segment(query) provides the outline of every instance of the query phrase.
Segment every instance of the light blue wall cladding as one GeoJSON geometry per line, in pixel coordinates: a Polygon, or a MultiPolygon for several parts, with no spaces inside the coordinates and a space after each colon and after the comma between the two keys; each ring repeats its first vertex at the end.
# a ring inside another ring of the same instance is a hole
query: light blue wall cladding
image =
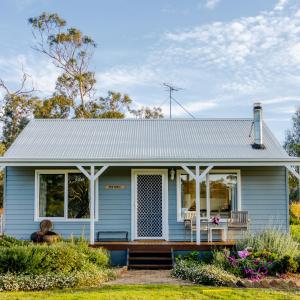
{"type": "MultiPolygon", "coordinates": [[[[277,229],[285,231],[289,230],[287,178],[286,170],[282,167],[244,167],[239,169],[241,170],[241,191],[242,189],[241,202],[242,210],[248,211],[251,220],[250,227],[251,231],[260,231],[266,229],[277,229]]],[[[185,236],[185,232],[183,223],[177,222],[176,215],[176,201],[169,200],[169,218],[170,240],[183,240],[185,236]]],[[[170,199],[175,199],[176,195],[176,182],[170,182],[169,187],[169,195],[170,199]]],[[[237,238],[242,235],[234,232],[229,233],[229,238],[237,238]]],[[[207,239],[207,233],[202,232],[201,237],[203,240],[207,239]]],[[[194,235],[194,242],[195,240],[195,233],[194,235]]]]}
{"type": "MultiPolygon", "coordinates": [[[[286,172],[284,168],[280,167],[261,167],[259,168],[249,167],[241,169],[242,183],[242,209],[248,211],[251,219],[251,229],[256,231],[266,228],[280,228],[288,231],[287,197],[286,182],[286,172]]],[[[33,168],[7,167],[6,182],[5,209],[5,228],[6,234],[14,236],[18,238],[28,239],[31,233],[39,229],[39,223],[34,221],[34,179],[35,173],[33,168]]],[[[99,186],[99,220],[95,225],[95,231],[107,230],[128,231],[130,238],[131,230],[131,170],[128,168],[110,168],[100,177],[99,186]],[[112,190],[104,188],[106,184],[121,184],[127,187],[122,190],[112,190]]],[[[169,239],[175,241],[185,240],[185,230],[182,222],[177,222],[176,205],[176,181],[169,181],[169,239]]],[[[88,238],[89,232],[89,222],[70,222],[55,222],[54,226],[54,230],[66,237],[73,235],[80,236],[83,232],[88,238]]],[[[203,239],[206,238],[206,234],[202,234],[203,239]]],[[[187,240],[190,236],[187,232],[187,240]]]]}

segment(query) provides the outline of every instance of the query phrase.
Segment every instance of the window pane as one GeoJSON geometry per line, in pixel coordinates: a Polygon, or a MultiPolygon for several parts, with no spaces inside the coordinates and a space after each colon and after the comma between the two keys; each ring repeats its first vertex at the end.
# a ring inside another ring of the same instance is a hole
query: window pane
{"type": "Polygon", "coordinates": [[[231,210],[236,209],[237,197],[237,174],[209,174],[210,182],[210,196],[211,216],[219,215],[222,218],[229,218],[231,210]]]}
{"type": "Polygon", "coordinates": [[[39,217],[64,217],[64,174],[40,174],[39,197],[39,217]]]}
{"type": "Polygon", "coordinates": [[[85,175],[81,173],[69,173],[68,176],[68,218],[90,218],[89,205],[89,182],[85,175]]]}
{"type": "MultiPolygon", "coordinates": [[[[180,176],[181,180],[181,204],[182,210],[181,214],[184,219],[184,214],[189,211],[196,211],[196,185],[195,180],[190,180],[190,176],[186,174],[184,174],[180,176]]],[[[205,217],[207,213],[206,196],[206,184],[205,180],[200,183],[200,209],[201,217],[205,217]]]]}

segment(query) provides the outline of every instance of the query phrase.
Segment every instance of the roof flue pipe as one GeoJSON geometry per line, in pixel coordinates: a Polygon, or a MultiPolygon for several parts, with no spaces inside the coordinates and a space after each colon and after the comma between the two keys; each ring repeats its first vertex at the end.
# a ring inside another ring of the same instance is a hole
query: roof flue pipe
{"type": "Polygon", "coordinates": [[[262,111],[262,107],[261,103],[257,103],[259,102],[255,103],[254,102],[253,111],[254,118],[253,122],[254,136],[254,141],[253,148],[258,149],[264,149],[265,147],[263,143],[263,124],[262,111]]]}

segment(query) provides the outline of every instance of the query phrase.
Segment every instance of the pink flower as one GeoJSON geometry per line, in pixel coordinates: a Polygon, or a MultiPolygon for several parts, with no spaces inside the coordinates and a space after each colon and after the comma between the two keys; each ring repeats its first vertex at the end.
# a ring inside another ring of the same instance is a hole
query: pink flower
{"type": "Polygon", "coordinates": [[[212,224],[219,225],[220,221],[220,217],[218,216],[214,216],[212,217],[211,218],[212,224]]]}
{"type": "Polygon", "coordinates": [[[238,251],[238,256],[243,259],[247,258],[250,254],[247,250],[241,250],[243,251],[238,251]]]}

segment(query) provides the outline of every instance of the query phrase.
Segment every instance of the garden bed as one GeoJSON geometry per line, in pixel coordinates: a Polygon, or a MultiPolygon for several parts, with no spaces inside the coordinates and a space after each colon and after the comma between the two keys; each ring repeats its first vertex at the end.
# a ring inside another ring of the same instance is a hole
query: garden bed
{"type": "Polygon", "coordinates": [[[300,257],[299,244],[290,235],[276,231],[267,231],[254,235],[250,235],[238,243],[236,249],[232,250],[215,251],[203,258],[199,253],[194,252],[184,257],[178,258],[172,271],[172,275],[176,277],[191,281],[197,284],[201,284],[217,286],[242,287],[283,288],[295,288],[300,287],[300,278],[299,274],[300,268],[300,257]]]}
{"type": "Polygon", "coordinates": [[[21,290],[25,291],[34,290],[40,290],[81,287],[98,287],[103,283],[115,277],[116,272],[110,268],[108,252],[101,248],[95,249],[88,247],[88,243],[82,240],[76,241],[63,241],[50,245],[45,244],[39,245],[28,242],[18,240],[8,237],[3,237],[0,241],[0,291],[16,291],[21,290]]]}

